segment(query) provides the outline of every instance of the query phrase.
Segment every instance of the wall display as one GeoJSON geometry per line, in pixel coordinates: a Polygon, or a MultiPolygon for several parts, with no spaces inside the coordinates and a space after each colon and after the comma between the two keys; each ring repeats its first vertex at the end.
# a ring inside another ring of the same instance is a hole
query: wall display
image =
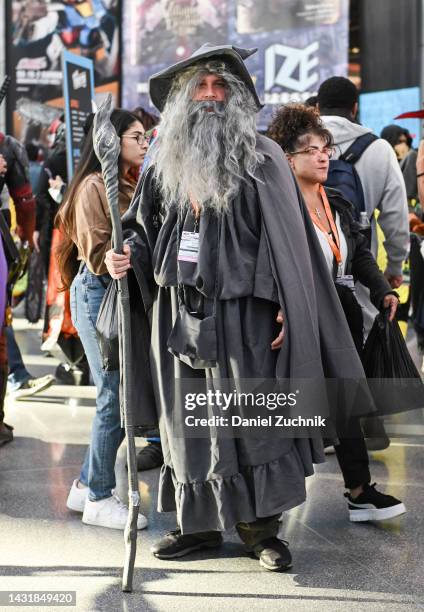
{"type": "Polygon", "coordinates": [[[411,87],[402,89],[390,90],[364,94],[360,95],[360,117],[361,123],[370,128],[379,135],[384,127],[390,124],[395,124],[405,128],[409,131],[414,138],[413,146],[418,147],[420,135],[420,119],[394,119],[400,114],[420,107],[420,91],[419,87],[411,87]]]}
{"type": "Polygon", "coordinates": [[[112,92],[118,100],[119,92],[119,0],[6,0],[7,21],[10,25],[7,34],[7,72],[13,79],[7,106],[7,120],[8,130],[22,140],[38,141],[42,144],[47,144],[47,130],[52,121],[63,112],[63,75],[61,61],[63,51],[67,50],[93,61],[96,88],[101,91],[105,89],[112,92]]]}
{"type": "Polygon", "coordinates": [[[94,68],[93,61],[68,52],[64,52],[63,57],[64,90],[65,108],[65,122],[67,127],[66,132],[68,180],[72,177],[75,168],[80,158],[82,145],[83,141],[85,137],[84,128],[88,115],[93,112],[94,88],[94,68]]]}
{"type": "Polygon", "coordinates": [[[296,100],[304,100],[315,93],[320,83],[331,75],[347,75],[348,45],[349,0],[222,0],[124,0],[123,41],[123,106],[133,108],[140,105],[149,109],[148,80],[150,75],[181,59],[188,57],[194,50],[206,42],[258,48],[258,53],[247,60],[247,65],[255,81],[260,97],[266,106],[259,116],[259,128],[264,129],[270,121],[273,106],[296,100]]]}

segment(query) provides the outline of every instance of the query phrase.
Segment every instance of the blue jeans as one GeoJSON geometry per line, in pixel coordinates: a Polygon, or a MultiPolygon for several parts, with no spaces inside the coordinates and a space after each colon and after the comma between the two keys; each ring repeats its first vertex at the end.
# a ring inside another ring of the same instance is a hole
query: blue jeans
{"type": "Polygon", "coordinates": [[[102,368],[102,361],[95,328],[98,312],[108,283],[110,279],[110,275],[96,276],[85,267],[75,278],[71,286],[70,296],[72,319],[79,335],[85,351],[93,379],[97,389],[96,412],[93,421],[90,446],[87,451],[79,479],[81,483],[89,486],[89,499],[93,501],[110,497],[116,485],[114,468],[118,449],[124,437],[124,431],[121,427],[119,395],[119,370],[107,371],[102,368]]]}
{"type": "Polygon", "coordinates": [[[7,347],[9,371],[8,379],[8,383],[12,391],[19,389],[23,384],[32,378],[31,374],[27,370],[23,362],[21,352],[15,338],[13,327],[7,326],[4,328],[7,341],[7,347]]]}

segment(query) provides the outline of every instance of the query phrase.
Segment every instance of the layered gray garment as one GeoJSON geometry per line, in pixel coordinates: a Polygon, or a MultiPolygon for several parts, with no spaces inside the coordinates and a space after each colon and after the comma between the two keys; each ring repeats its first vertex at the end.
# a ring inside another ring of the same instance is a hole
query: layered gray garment
{"type": "Polygon", "coordinates": [[[313,228],[288,165],[278,146],[268,139],[258,136],[258,148],[265,156],[265,161],[257,171],[257,180],[248,180],[233,203],[228,214],[219,218],[208,212],[202,214],[199,225],[200,247],[198,264],[179,263],[184,292],[183,298],[188,308],[208,314],[212,312],[216,289],[217,367],[201,370],[192,369],[169,352],[167,344],[178,311],[177,282],[177,237],[182,229],[192,230],[194,221],[191,212],[186,212],[177,231],[178,214],[173,207],[159,215],[160,203],[150,169],[144,177],[126,219],[127,239],[131,246],[134,261],[141,258],[147,280],[153,288],[151,364],[165,463],[160,473],[159,511],[175,511],[183,533],[227,529],[238,523],[278,514],[303,502],[305,498],[305,476],[313,474],[313,463],[324,461],[321,441],[317,439],[238,439],[221,437],[216,431],[208,439],[176,437],[173,429],[174,419],[181,420],[184,416],[181,398],[176,396],[175,379],[195,379],[211,387],[220,378],[274,378],[364,377],[363,371],[313,228]],[[287,330],[282,350],[271,352],[270,345],[280,330],[275,320],[280,305],[285,315],[287,330]]]}

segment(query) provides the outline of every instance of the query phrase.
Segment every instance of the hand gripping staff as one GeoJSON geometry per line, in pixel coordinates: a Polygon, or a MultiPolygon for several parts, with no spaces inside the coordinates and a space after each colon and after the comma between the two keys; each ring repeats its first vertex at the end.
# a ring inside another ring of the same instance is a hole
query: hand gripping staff
{"type": "MultiPolygon", "coordinates": [[[[137,540],[137,522],[140,500],[137,472],[133,412],[130,400],[130,394],[132,373],[131,352],[130,309],[127,275],[116,281],[118,288],[118,308],[119,354],[121,387],[120,391],[121,415],[121,420],[124,424],[127,442],[127,453],[129,496],[129,513],[124,533],[125,547],[125,559],[122,583],[122,591],[127,592],[132,592],[132,586],[137,540]]],[[[123,250],[123,235],[118,200],[118,161],[120,153],[120,140],[110,120],[112,109],[112,96],[109,94],[96,113],[94,118],[93,137],[93,144],[96,155],[101,164],[104,184],[112,221],[112,242],[115,252],[122,254],[123,250]]]]}

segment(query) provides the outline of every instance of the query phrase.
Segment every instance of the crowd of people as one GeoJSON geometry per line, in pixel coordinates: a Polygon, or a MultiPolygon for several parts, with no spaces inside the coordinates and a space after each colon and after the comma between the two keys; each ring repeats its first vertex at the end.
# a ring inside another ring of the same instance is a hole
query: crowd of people
{"type": "MultiPolygon", "coordinates": [[[[250,51],[227,46],[205,45],[188,58],[151,77],[149,94],[160,115],[160,121],[142,109],[113,111],[110,119],[120,141],[118,199],[126,243],[122,255],[112,249],[112,227],[100,162],[94,153],[92,116],[87,123],[85,143],[77,170],[68,185],[65,163],[58,169],[64,154],[63,123],[50,159],[38,164],[39,150],[27,145],[32,192],[27,179],[24,205],[10,179],[9,161],[0,157],[0,171],[17,209],[19,229],[41,257],[49,283],[60,275],[62,294],[68,295],[74,335],[82,346],[98,394],[90,442],[80,473],[71,484],[67,504],[86,524],[123,529],[129,512],[116,493],[115,466],[118,449],[124,437],[120,411],[119,367],[107,368],[96,328],[98,315],[112,281],[129,275],[132,310],[138,326],[132,335],[136,422],[143,428],[148,442],[138,455],[138,469],[160,467],[158,505],[160,512],[176,512],[176,528],[153,545],[152,554],[161,559],[179,558],[197,549],[221,546],[224,530],[235,527],[248,552],[267,570],[276,571],[292,567],[289,545],[278,537],[281,513],[306,501],[305,479],[334,447],[345,487],[348,515],[352,522],[389,519],[406,512],[403,502],[371,485],[368,451],[389,446],[383,421],[373,415],[371,393],[362,395],[361,416],[339,402],[337,418],[325,436],[227,436],[210,427],[204,436],[177,436],[174,423],[185,421],[182,380],[192,389],[216,390],[224,380],[365,379],[362,358],[364,343],[378,312],[386,312],[389,322],[399,317],[399,290],[410,248],[410,221],[420,250],[421,202],[424,197],[424,145],[417,154],[408,131],[394,124],[384,129],[380,138],[358,122],[358,89],[345,77],[333,77],[321,84],[317,97],[304,104],[288,104],[277,110],[265,136],[256,130],[256,116],[262,106],[244,62],[250,51]],[[387,264],[383,271],[377,264],[377,223],[383,233],[387,264]],[[61,234],[54,249],[53,229],[61,234]],[[18,214],[25,205],[25,223],[18,214]]],[[[14,363],[20,362],[26,373],[19,380],[21,389],[36,393],[54,380],[34,380],[22,364],[12,327],[4,326],[0,347],[9,346],[10,376],[17,380],[14,363]]],[[[422,287],[416,284],[412,312],[419,343],[424,336],[422,287]]],[[[0,351],[1,388],[7,376],[6,351],[0,351]]],[[[1,420],[0,442],[12,440],[12,429],[1,420]]],[[[47,318],[46,334],[58,303],[51,301],[47,318]]],[[[137,529],[147,527],[147,518],[139,513],[137,529]]],[[[6,276],[0,261],[3,284],[0,289],[6,295],[6,276]]],[[[20,149],[22,167],[29,167],[20,149]]]]}

